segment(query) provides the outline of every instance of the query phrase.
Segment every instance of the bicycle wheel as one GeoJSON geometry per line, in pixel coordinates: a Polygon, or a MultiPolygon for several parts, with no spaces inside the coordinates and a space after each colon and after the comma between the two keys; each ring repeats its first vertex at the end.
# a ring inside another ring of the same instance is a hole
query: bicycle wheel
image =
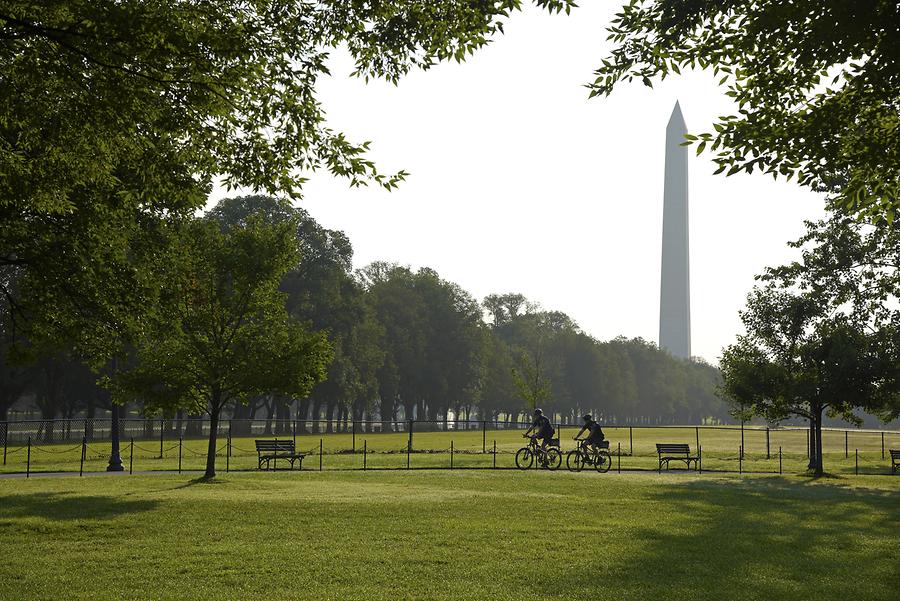
{"type": "Polygon", "coordinates": [[[580,450],[576,449],[568,452],[566,459],[567,468],[571,471],[576,472],[580,472],[584,466],[584,458],[580,450]]]}
{"type": "Polygon", "coordinates": [[[531,451],[527,446],[519,449],[515,457],[516,467],[522,470],[529,469],[532,465],[534,461],[534,457],[531,451]]]}
{"type": "Polygon", "coordinates": [[[555,470],[559,468],[561,464],[562,460],[562,456],[561,452],[557,449],[552,447],[546,450],[546,462],[544,467],[550,470],[555,470]]]}
{"type": "Polygon", "coordinates": [[[602,450],[597,451],[595,462],[595,469],[601,473],[605,473],[609,471],[611,467],[611,456],[608,451],[602,450]]]}

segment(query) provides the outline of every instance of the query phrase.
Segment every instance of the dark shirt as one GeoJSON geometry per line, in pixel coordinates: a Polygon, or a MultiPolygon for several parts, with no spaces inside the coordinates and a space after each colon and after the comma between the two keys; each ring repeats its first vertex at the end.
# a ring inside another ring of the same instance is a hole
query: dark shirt
{"type": "Polygon", "coordinates": [[[552,427],[549,420],[546,416],[542,415],[535,419],[531,427],[535,429],[539,432],[546,432],[552,430],[552,427]]]}
{"type": "Polygon", "coordinates": [[[589,433],[590,438],[602,440],[605,436],[599,423],[593,420],[586,423],[585,427],[589,433]]]}

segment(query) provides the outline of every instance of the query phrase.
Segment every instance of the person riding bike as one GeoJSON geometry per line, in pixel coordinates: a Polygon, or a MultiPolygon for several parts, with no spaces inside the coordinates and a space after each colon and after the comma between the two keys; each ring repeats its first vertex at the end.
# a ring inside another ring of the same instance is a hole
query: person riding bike
{"type": "Polygon", "coordinates": [[[586,446],[594,449],[595,451],[600,449],[601,443],[605,440],[605,436],[599,423],[594,420],[590,414],[583,415],[584,424],[579,432],[575,435],[574,440],[579,440],[579,438],[586,430],[589,434],[584,440],[586,446]]]}
{"type": "Polygon", "coordinates": [[[533,430],[537,433],[533,437],[542,440],[541,448],[545,449],[552,438],[554,437],[555,431],[547,417],[543,415],[543,411],[537,407],[534,412],[534,420],[530,428],[525,432],[524,436],[528,437],[533,430]]]}

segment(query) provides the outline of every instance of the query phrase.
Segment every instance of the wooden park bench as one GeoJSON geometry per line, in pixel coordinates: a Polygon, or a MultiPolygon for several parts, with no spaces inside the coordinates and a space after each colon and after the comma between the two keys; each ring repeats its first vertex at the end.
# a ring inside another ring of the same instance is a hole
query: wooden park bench
{"type": "Polygon", "coordinates": [[[660,472],[664,463],[668,471],[669,467],[669,462],[673,460],[682,461],[686,463],[688,470],[691,466],[692,461],[695,469],[699,468],[700,455],[691,455],[689,446],[688,444],[656,443],[659,463],[658,470],[660,472]]]}
{"type": "Polygon", "coordinates": [[[270,461],[272,469],[277,469],[277,459],[289,460],[292,470],[294,467],[296,461],[302,470],[302,461],[306,454],[296,452],[295,445],[292,440],[255,440],[256,448],[258,455],[258,469],[263,469],[264,462],[267,470],[270,468],[270,461]]]}
{"type": "Polygon", "coordinates": [[[892,474],[896,474],[900,465],[900,449],[891,449],[890,451],[892,467],[892,474]]]}

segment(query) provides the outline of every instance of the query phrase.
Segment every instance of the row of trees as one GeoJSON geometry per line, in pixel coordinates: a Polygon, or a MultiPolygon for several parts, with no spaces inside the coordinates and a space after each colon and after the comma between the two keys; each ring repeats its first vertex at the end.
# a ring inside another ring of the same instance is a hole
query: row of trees
{"type": "MultiPolygon", "coordinates": [[[[140,330],[117,365],[106,365],[105,383],[123,401],[136,402],[145,415],[181,410],[208,412],[215,421],[225,409],[230,416],[327,420],[326,430],[349,420],[446,420],[450,414],[463,419],[513,419],[539,406],[568,420],[590,410],[610,420],[695,423],[706,418],[727,418],[727,409],[715,396],[717,370],[701,362],[679,361],[641,339],[598,342],[583,332],[566,314],[542,310],[519,294],[490,295],[480,305],[469,293],[426,267],[417,271],[394,264],[376,262],[357,272],[352,272],[352,248],[344,233],[323,229],[305,211],[268,196],[224,199],[204,218],[183,226],[158,278],[164,284],[156,301],[163,310],[150,312],[140,320],[140,330]],[[295,332],[301,343],[284,347],[315,349],[297,356],[273,346],[273,336],[291,336],[287,323],[304,324],[303,332],[324,332],[330,349],[295,332]],[[311,373],[287,368],[285,360],[314,366],[311,373]],[[280,382],[287,372],[306,379],[307,385],[280,382]],[[265,336],[245,326],[255,319],[267,325],[265,336]],[[278,249],[299,249],[299,253],[281,256],[278,249]]],[[[32,367],[33,394],[44,417],[71,417],[82,410],[89,415],[110,402],[84,365],[59,358],[45,358],[32,367]]],[[[27,369],[8,363],[3,370],[3,410],[26,391],[27,369]]]]}

